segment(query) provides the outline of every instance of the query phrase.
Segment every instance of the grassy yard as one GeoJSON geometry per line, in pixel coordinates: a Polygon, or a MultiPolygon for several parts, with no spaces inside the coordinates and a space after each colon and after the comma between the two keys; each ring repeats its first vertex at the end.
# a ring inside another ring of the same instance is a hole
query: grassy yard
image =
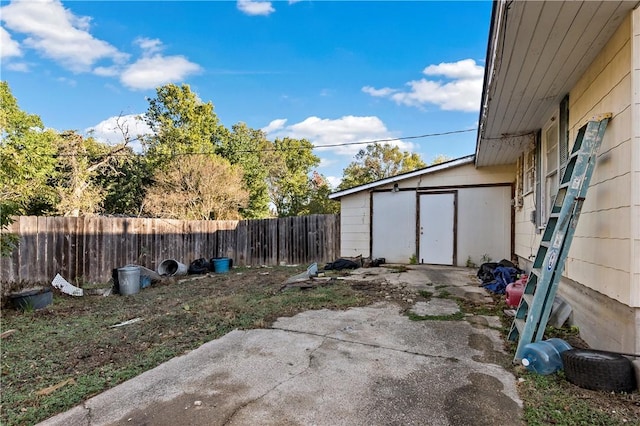
{"type": "MultiPolygon", "coordinates": [[[[354,306],[362,306],[380,300],[402,303],[410,296],[414,301],[429,299],[429,294],[407,294],[405,289],[391,290],[372,283],[354,283],[338,280],[310,289],[283,289],[284,280],[305,268],[276,267],[272,268],[239,268],[226,275],[209,275],[183,281],[169,281],[153,285],[134,296],[87,296],[80,298],[55,296],[53,304],[43,310],[23,312],[4,307],[2,311],[0,331],[17,330],[1,342],[1,383],[2,387],[0,425],[31,425],[70,408],[99,393],[232,330],[268,327],[276,318],[312,309],[343,309],[354,306]],[[126,326],[113,327],[128,320],[138,320],[126,326]]],[[[562,424],[567,425],[597,424],[608,425],[625,424],[640,424],[640,410],[637,393],[624,396],[603,394],[580,389],[566,382],[561,375],[537,376],[515,367],[514,373],[523,379],[519,385],[526,406],[525,417],[530,425],[562,424]]],[[[500,315],[501,302],[496,298],[496,303],[489,306],[462,305],[464,312],[500,315]]]]}

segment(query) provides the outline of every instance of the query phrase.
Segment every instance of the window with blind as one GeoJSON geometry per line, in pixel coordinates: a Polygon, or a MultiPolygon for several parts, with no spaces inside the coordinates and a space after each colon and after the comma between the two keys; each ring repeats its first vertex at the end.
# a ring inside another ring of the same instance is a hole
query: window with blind
{"type": "Polygon", "coordinates": [[[558,109],[548,121],[543,128],[540,136],[539,157],[539,162],[541,170],[537,177],[540,193],[538,198],[539,202],[539,207],[537,213],[537,222],[539,227],[545,227],[549,213],[558,190],[558,184],[563,173],[568,159],[569,145],[568,141],[569,133],[569,103],[567,94],[560,104],[558,109]]]}

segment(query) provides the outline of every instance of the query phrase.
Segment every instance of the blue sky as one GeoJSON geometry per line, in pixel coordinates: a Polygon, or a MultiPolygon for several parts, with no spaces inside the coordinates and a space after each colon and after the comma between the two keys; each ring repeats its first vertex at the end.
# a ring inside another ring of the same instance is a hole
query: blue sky
{"type": "MultiPolygon", "coordinates": [[[[401,138],[476,128],[477,124],[491,8],[490,1],[459,2],[455,1],[228,1],[93,1],[24,0],[0,2],[0,78],[8,83],[22,110],[39,115],[46,126],[61,130],[94,131],[95,137],[116,142],[115,119],[145,113],[158,85],[188,83],[204,102],[211,101],[220,120],[227,128],[240,121],[255,129],[263,129],[271,140],[278,137],[306,138],[319,147],[315,152],[323,160],[318,170],[335,185],[361,145],[320,148],[324,145],[401,138]]],[[[427,163],[440,154],[455,158],[474,153],[475,131],[444,136],[392,141],[404,150],[419,153],[427,163]]],[[[132,134],[146,131],[133,120],[129,121],[132,134]]]]}

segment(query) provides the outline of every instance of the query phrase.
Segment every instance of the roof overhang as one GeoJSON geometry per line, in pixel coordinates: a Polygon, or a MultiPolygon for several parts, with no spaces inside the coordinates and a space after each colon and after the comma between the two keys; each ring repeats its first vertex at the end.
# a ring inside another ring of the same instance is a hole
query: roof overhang
{"type": "Polygon", "coordinates": [[[476,149],[476,167],[515,163],[518,157],[534,143],[534,136],[563,98],[572,88],[607,42],[629,12],[640,4],[639,0],[627,1],[602,0],[598,1],[511,1],[500,0],[494,1],[485,69],[485,76],[476,149]]]}
{"type": "Polygon", "coordinates": [[[467,156],[441,163],[424,168],[401,174],[344,190],[335,192],[329,195],[329,199],[337,199],[358,192],[372,190],[379,187],[398,182],[403,180],[436,172],[468,164],[474,163],[474,155],[467,156]]]}

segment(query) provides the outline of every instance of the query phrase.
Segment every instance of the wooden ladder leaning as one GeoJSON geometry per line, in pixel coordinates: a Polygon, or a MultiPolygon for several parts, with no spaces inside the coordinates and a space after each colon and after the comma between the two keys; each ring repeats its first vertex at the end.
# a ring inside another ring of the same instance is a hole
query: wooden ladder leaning
{"type": "Polygon", "coordinates": [[[551,311],[564,266],[571,244],[597,159],[597,153],[601,144],[607,125],[612,115],[608,113],[593,118],[579,130],[559,186],[530,274],[508,335],[509,340],[518,342],[514,362],[520,362],[526,344],[542,340],[551,311]]]}

